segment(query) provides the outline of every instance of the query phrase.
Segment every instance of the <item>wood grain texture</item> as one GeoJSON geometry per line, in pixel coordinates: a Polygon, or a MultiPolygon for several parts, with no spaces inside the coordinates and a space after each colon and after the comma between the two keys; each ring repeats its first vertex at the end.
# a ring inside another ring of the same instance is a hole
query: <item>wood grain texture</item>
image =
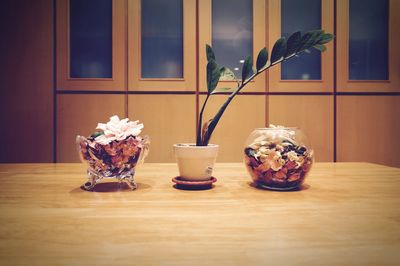
{"type": "Polygon", "coordinates": [[[0,162],[53,162],[53,49],[52,45],[53,31],[53,1],[49,0],[28,1],[16,0],[1,1],[0,16],[0,69],[1,73],[0,84],[0,124],[2,141],[0,145],[0,162]]]}
{"type": "Polygon", "coordinates": [[[269,122],[276,125],[290,126],[302,129],[309,139],[315,152],[315,160],[321,162],[326,162],[333,161],[333,96],[293,96],[287,95],[283,96],[269,95],[269,122]]]}
{"type": "Polygon", "coordinates": [[[79,158],[76,147],[75,140],[77,135],[88,136],[96,130],[97,123],[106,123],[112,115],[118,115],[121,119],[124,118],[124,111],[125,95],[101,95],[91,94],[89,95],[57,95],[57,162],[79,162],[79,158]]]}
{"type": "Polygon", "coordinates": [[[195,142],[196,126],[196,99],[195,95],[128,95],[128,110],[130,119],[139,120],[144,123],[143,135],[149,135],[151,142],[149,155],[145,162],[175,162],[172,145],[178,143],[191,143],[195,142]]]}
{"type": "Polygon", "coordinates": [[[338,161],[363,161],[368,162],[381,163],[386,165],[400,167],[400,156],[397,154],[400,149],[400,122],[399,118],[400,110],[400,96],[339,96],[337,100],[337,147],[338,161]]]}
{"type": "MultiPolygon", "coordinates": [[[[223,265],[398,265],[400,258],[400,169],[365,163],[319,163],[314,166],[303,190],[285,193],[260,190],[250,186],[250,180],[242,164],[217,164],[215,172],[218,181],[212,190],[200,191],[183,191],[172,188],[171,178],[177,174],[177,166],[173,164],[146,164],[137,170],[136,178],[139,184],[137,191],[91,192],[82,191],[79,187],[85,180],[85,169],[83,164],[18,164],[0,165],[0,226],[0,264],[6,265],[223,265]]],[[[101,187],[112,190],[115,186],[108,184],[101,187]]]]}
{"type": "MultiPolygon", "coordinates": [[[[244,144],[247,138],[255,128],[265,127],[265,113],[266,95],[238,95],[230,104],[223,115],[212,136],[210,143],[218,144],[220,146],[219,150],[219,154],[217,158],[217,162],[241,162],[244,157],[244,144]]],[[[203,123],[213,118],[225,101],[228,95],[213,95],[209,100],[206,107],[203,118],[203,123]]],[[[201,109],[205,96],[201,96],[199,105],[201,109]]]]}

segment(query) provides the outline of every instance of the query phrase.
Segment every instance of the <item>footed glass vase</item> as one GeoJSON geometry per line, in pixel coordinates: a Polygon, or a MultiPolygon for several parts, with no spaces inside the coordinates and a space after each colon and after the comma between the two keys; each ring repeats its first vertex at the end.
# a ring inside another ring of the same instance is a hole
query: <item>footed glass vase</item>
{"type": "Polygon", "coordinates": [[[77,136],[76,141],[81,161],[88,165],[87,176],[88,174],[88,180],[82,187],[86,190],[92,190],[102,179],[109,178],[114,178],[120,183],[124,182],[133,190],[137,188],[137,185],[134,179],[135,171],[136,166],[143,162],[148,153],[150,141],[147,136],[143,138],[139,136],[130,136],[123,140],[117,141],[113,141],[105,145],[96,143],[92,137],[87,138],[82,136],[77,136]]]}
{"type": "Polygon", "coordinates": [[[274,190],[293,190],[299,188],[310,171],[314,161],[314,153],[308,140],[304,133],[299,128],[273,127],[268,128],[258,128],[253,131],[246,140],[244,152],[244,160],[246,168],[255,183],[258,187],[274,190]]]}

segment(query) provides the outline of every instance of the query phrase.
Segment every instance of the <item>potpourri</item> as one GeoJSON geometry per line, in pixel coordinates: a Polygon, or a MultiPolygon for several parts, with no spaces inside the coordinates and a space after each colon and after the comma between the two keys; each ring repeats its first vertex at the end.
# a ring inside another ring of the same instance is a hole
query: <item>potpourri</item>
{"type": "Polygon", "coordinates": [[[276,128],[276,131],[266,131],[266,134],[260,136],[244,149],[245,157],[245,165],[253,180],[258,185],[268,188],[281,190],[297,188],[302,184],[306,175],[310,170],[313,163],[313,150],[299,143],[295,140],[294,131],[283,128],[276,128]]]}
{"type": "Polygon", "coordinates": [[[99,123],[97,127],[98,131],[93,134],[89,137],[77,136],[77,141],[79,153],[82,161],[87,162],[88,168],[89,181],[84,185],[84,188],[90,190],[103,178],[116,178],[120,181],[124,180],[133,189],[137,187],[133,179],[134,174],[134,170],[137,164],[143,161],[147,154],[149,149],[149,138],[139,136],[143,128],[143,124],[139,124],[138,121],[131,122],[127,118],[120,120],[117,116],[113,116],[107,124],[99,123]]]}

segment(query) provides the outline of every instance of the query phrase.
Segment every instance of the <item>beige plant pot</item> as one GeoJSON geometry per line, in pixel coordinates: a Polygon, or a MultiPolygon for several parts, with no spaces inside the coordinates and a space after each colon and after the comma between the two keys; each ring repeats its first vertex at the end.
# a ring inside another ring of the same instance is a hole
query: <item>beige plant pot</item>
{"type": "Polygon", "coordinates": [[[210,144],[207,146],[196,146],[192,143],[184,143],[182,144],[174,144],[173,146],[174,152],[178,166],[179,170],[180,177],[185,180],[192,181],[203,181],[211,179],[214,166],[218,152],[219,146],[220,145],[210,144]]]}

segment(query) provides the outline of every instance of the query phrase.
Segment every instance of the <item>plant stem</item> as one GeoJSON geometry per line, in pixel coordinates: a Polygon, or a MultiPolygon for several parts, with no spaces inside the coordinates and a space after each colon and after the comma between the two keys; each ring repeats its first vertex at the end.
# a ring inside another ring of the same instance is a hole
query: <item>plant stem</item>
{"type": "Polygon", "coordinates": [[[206,98],[204,102],[199,115],[199,119],[196,137],[196,146],[202,146],[202,135],[201,137],[202,129],[202,119],[204,110],[210,96],[210,94],[207,94],[206,98]]]}
{"type": "MultiPolygon", "coordinates": [[[[287,57],[283,57],[283,58],[261,69],[257,72],[253,74],[247,79],[243,81],[242,82],[232,93],[221,107],[217,113],[212,120],[208,127],[208,130],[203,139],[202,139],[200,135],[200,145],[199,144],[199,142],[197,142],[197,146],[206,146],[208,145],[209,141],[214,130],[219,121],[226,109],[229,104],[233,99],[241,90],[246,85],[257,76],[266,70],[273,66],[289,59],[302,52],[304,51],[300,51],[300,52],[295,53],[287,57]]],[[[207,95],[207,97],[200,114],[199,120],[203,119],[202,118],[202,114],[206,103],[208,99],[209,95],[207,95]]],[[[197,141],[199,140],[199,132],[198,130],[197,137],[197,141]]]]}

